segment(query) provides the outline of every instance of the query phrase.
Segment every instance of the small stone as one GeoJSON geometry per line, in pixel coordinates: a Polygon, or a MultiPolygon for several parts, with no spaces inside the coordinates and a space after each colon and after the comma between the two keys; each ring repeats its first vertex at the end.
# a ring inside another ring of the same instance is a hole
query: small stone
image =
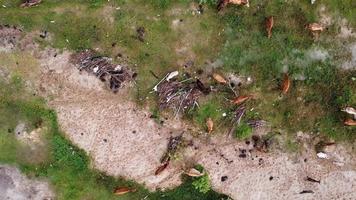
{"type": "Polygon", "coordinates": [[[240,154],[239,157],[242,158],[246,158],[248,156],[245,154],[240,154]]]}
{"type": "Polygon", "coordinates": [[[104,142],[107,142],[107,139],[103,139],[104,142]]]}
{"type": "Polygon", "coordinates": [[[269,179],[270,181],[273,180],[273,176],[270,176],[269,179]]]}

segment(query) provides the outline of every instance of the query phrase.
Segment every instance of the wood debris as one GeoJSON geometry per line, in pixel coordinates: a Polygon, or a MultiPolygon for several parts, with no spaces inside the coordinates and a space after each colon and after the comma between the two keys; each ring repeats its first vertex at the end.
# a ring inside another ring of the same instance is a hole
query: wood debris
{"type": "Polygon", "coordinates": [[[225,84],[227,83],[226,79],[222,76],[220,74],[214,73],[212,76],[218,83],[225,84]]]}
{"type": "Polygon", "coordinates": [[[219,12],[220,11],[225,8],[228,4],[239,5],[246,5],[244,6],[249,7],[249,0],[219,0],[217,8],[219,12]]]}
{"type": "Polygon", "coordinates": [[[136,192],[136,189],[135,188],[123,187],[119,187],[115,189],[114,194],[117,195],[123,195],[127,193],[134,192],[136,192]]]}
{"type": "Polygon", "coordinates": [[[271,16],[267,18],[266,21],[266,29],[268,38],[271,38],[272,34],[272,29],[274,25],[274,18],[275,17],[271,16]]]}
{"type": "Polygon", "coordinates": [[[288,74],[284,74],[284,76],[282,84],[282,94],[287,94],[290,88],[291,82],[290,78],[289,78],[288,74]]]}
{"type": "Polygon", "coordinates": [[[169,161],[166,162],[161,165],[156,169],[155,174],[156,176],[160,174],[168,167],[169,163],[169,161]]]}
{"type": "Polygon", "coordinates": [[[23,8],[28,7],[32,7],[37,5],[41,3],[43,1],[41,0],[24,0],[26,1],[22,1],[24,2],[19,6],[23,8]]]}
{"type": "Polygon", "coordinates": [[[345,125],[350,126],[356,126],[356,120],[350,119],[346,119],[344,122],[345,125]]]}
{"type": "Polygon", "coordinates": [[[320,185],[320,180],[316,180],[308,176],[307,176],[305,180],[310,182],[319,183],[320,185]]]}
{"type": "Polygon", "coordinates": [[[300,194],[313,193],[315,193],[311,190],[304,190],[299,193],[300,194]]]}
{"type": "Polygon", "coordinates": [[[209,117],[206,122],[207,129],[209,134],[213,131],[214,124],[212,119],[209,117]]]}
{"type": "Polygon", "coordinates": [[[191,177],[200,177],[204,175],[205,174],[201,172],[194,168],[192,168],[188,171],[184,173],[191,177]]]}
{"type": "Polygon", "coordinates": [[[73,55],[71,60],[76,66],[80,71],[84,70],[89,73],[93,74],[97,77],[102,81],[107,83],[108,88],[115,93],[122,87],[124,83],[133,79],[136,74],[131,72],[128,68],[118,65],[113,64],[111,59],[107,57],[99,56],[98,57],[97,53],[91,50],[87,50],[73,55]]]}

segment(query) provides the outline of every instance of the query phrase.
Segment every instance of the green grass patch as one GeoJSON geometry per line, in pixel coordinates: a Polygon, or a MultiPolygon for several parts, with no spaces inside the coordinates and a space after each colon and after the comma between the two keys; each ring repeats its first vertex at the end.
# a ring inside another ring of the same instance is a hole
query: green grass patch
{"type": "Polygon", "coordinates": [[[252,129],[249,125],[245,123],[243,123],[239,124],[236,128],[235,133],[235,137],[239,139],[240,140],[249,139],[247,138],[251,137],[252,133],[252,129]]]}

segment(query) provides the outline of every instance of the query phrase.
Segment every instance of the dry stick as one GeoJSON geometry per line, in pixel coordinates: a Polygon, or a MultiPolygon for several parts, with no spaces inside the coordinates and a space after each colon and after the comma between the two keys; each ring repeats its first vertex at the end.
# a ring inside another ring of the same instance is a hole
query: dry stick
{"type": "Polygon", "coordinates": [[[158,90],[157,87],[168,77],[169,73],[165,75],[163,79],[162,79],[153,87],[153,91],[149,92],[151,93],[154,92],[158,90]]]}
{"type": "Polygon", "coordinates": [[[180,83],[184,83],[185,82],[193,79],[194,78],[190,78],[180,81],[180,83]]]}
{"type": "Polygon", "coordinates": [[[180,110],[181,106],[182,105],[184,100],[187,99],[187,98],[193,89],[190,89],[186,96],[185,95],[185,99],[184,97],[182,101],[181,101],[177,111],[175,115],[175,117],[176,119],[178,115],[180,110]]]}
{"type": "Polygon", "coordinates": [[[228,85],[230,90],[235,94],[235,98],[236,97],[238,96],[237,92],[233,89],[231,85],[231,82],[230,79],[228,85]]]}

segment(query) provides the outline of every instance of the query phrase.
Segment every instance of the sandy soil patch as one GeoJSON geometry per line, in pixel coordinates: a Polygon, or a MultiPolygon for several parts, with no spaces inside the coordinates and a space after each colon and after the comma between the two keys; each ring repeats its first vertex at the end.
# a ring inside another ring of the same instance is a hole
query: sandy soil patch
{"type": "Polygon", "coordinates": [[[55,197],[47,182],[42,181],[38,180],[32,180],[21,174],[19,170],[14,167],[12,167],[5,165],[0,165],[0,199],[13,200],[46,200],[55,199],[55,197]]]}
{"type": "Polygon", "coordinates": [[[171,187],[180,184],[179,172],[178,174],[179,167],[169,167],[168,170],[158,176],[154,175],[155,170],[160,164],[160,158],[165,152],[168,142],[169,137],[173,134],[181,134],[184,130],[184,125],[176,121],[165,121],[162,126],[149,117],[151,115],[148,111],[139,109],[127,96],[129,88],[120,91],[116,94],[113,94],[105,88],[104,84],[95,77],[84,72],[80,73],[72,64],[68,63],[69,57],[69,52],[54,57],[46,55],[43,60],[43,73],[40,82],[41,93],[49,97],[50,95],[49,105],[54,107],[58,114],[58,119],[62,129],[73,142],[81,148],[87,151],[93,159],[93,165],[97,168],[111,175],[120,176],[130,179],[134,179],[140,183],[144,183],[148,188],[153,189],[157,187],[171,187]]]}

